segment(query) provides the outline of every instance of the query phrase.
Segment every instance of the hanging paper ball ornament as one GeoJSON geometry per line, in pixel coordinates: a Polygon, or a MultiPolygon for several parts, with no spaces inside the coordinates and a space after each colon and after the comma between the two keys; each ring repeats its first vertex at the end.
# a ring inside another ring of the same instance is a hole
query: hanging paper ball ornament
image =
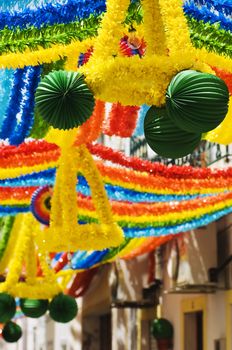
{"type": "Polygon", "coordinates": [[[168,118],[167,113],[165,108],[161,108],[151,107],[148,111],[145,118],[144,123],[144,132],[146,141],[153,151],[154,151],[161,156],[174,159],[183,157],[193,152],[198,145],[201,139],[201,134],[187,132],[179,128],[168,118]]]}
{"type": "Polygon", "coordinates": [[[39,222],[45,225],[49,225],[50,215],[51,206],[52,188],[51,186],[42,186],[44,187],[40,187],[33,193],[31,201],[30,209],[32,213],[39,222]]]}
{"type": "Polygon", "coordinates": [[[191,70],[187,70],[179,73],[173,78],[166,92],[166,104],[169,117],[178,127],[189,132],[193,132],[200,133],[207,132],[217,127],[223,120],[228,112],[229,94],[228,88],[224,81],[218,77],[211,74],[203,73],[191,70]]]}
{"type": "Polygon", "coordinates": [[[14,297],[6,293],[0,293],[0,323],[5,323],[15,316],[16,309],[16,303],[14,297]]]}
{"type": "Polygon", "coordinates": [[[83,75],[78,72],[70,72],[61,70],[52,72],[45,76],[39,84],[35,96],[36,105],[41,116],[51,125],[55,128],[67,130],[82,125],[92,114],[95,103],[93,95],[86,83],[83,75]]]}
{"type": "Polygon", "coordinates": [[[20,307],[25,316],[33,318],[38,318],[45,314],[48,309],[49,304],[48,300],[32,299],[20,299],[20,307]]]}
{"type": "Polygon", "coordinates": [[[174,332],[172,324],[166,319],[162,318],[158,319],[155,319],[152,324],[151,329],[152,335],[153,335],[155,339],[159,340],[160,339],[171,339],[173,338],[173,334],[174,332]]]}
{"type": "Polygon", "coordinates": [[[70,321],[76,317],[78,309],[77,304],[75,298],[72,297],[68,295],[65,295],[61,293],[53,298],[53,300],[51,301],[49,306],[50,316],[54,321],[62,323],[66,323],[70,321]]]}
{"type": "Polygon", "coordinates": [[[11,343],[16,342],[20,339],[22,335],[22,331],[21,327],[17,324],[11,321],[7,323],[6,323],[3,329],[2,330],[2,336],[5,341],[11,343]]]}

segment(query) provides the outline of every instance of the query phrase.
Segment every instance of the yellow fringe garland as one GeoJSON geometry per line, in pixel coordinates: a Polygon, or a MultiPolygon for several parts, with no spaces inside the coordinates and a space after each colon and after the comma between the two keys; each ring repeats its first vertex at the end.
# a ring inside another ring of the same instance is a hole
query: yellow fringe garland
{"type": "Polygon", "coordinates": [[[89,47],[93,45],[95,39],[87,39],[81,42],[75,40],[70,44],[66,46],[62,45],[54,45],[50,48],[46,49],[42,48],[38,50],[34,51],[29,50],[22,53],[13,53],[0,56],[0,68],[3,69],[8,68],[8,69],[12,68],[14,69],[18,68],[22,68],[29,65],[35,66],[39,64],[50,63],[58,60],[64,57],[72,57],[76,59],[76,64],[78,56],[82,52],[86,52],[89,47]]]}
{"type": "MultiPolygon", "coordinates": [[[[230,207],[232,204],[232,200],[226,200],[226,201],[212,205],[209,205],[206,207],[181,211],[182,212],[167,213],[159,215],[145,215],[136,216],[122,215],[114,215],[114,220],[117,222],[133,223],[138,225],[143,223],[153,225],[153,223],[157,224],[162,223],[173,221],[177,221],[190,220],[212,212],[214,211],[218,211],[226,207],[230,207]]],[[[80,209],[80,214],[87,216],[90,214],[89,210],[80,209]]],[[[92,211],[90,216],[97,219],[97,215],[92,211]]]]}
{"type": "Polygon", "coordinates": [[[218,127],[211,131],[206,134],[205,133],[204,139],[205,139],[211,142],[215,142],[221,144],[227,145],[231,143],[232,143],[232,97],[230,97],[229,105],[229,109],[226,117],[223,121],[218,127]]]}
{"type": "Polygon", "coordinates": [[[167,55],[167,49],[165,33],[163,20],[161,15],[160,10],[159,2],[157,1],[143,0],[142,5],[143,3],[143,8],[144,16],[143,14],[144,22],[144,38],[147,45],[146,50],[146,56],[150,56],[154,54],[163,54],[167,55]]]}
{"type": "Polygon", "coordinates": [[[54,271],[48,267],[47,263],[43,254],[39,254],[41,266],[44,274],[44,277],[36,277],[37,269],[36,263],[35,246],[33,232],[38,231],[39,223],[35,220],[31,214],[23,214],[22,220],[16,243],[14,248],[11,252],[11,258],[9,264],[9,270],[5,282],[0,284],[0,292],[6,292],[14,296],[22,298],[47,299],[51,298],[61,292],[61,289],[56,280],[54,271]],[[25,262],[26,282],[18,282],[22,272],[23,263],[25,262]]]}
{"type": "Polygon", "coordinates": [[[63,132],[63,140],[59,139],[61,150],[61,155],[57,172],[53,196],[52,199],[50,222],[50,227],[41,232],[37,237],[37,242],[40,247],[46,247],[46,250],[54,252],[64,251],[87,250],[100,250],[109,247],[118,246],[123,240],[123,230],[114,222],[110,207],[101,177],[94,162],[90,153],[84,145],[76,147],[72,145],[75,139],[76,133],[75,128],[74,130],[63,132]],[[77,223],[78,211],[78,207],[76,204],[76,188],[77,178],[76,174],[80,170],[87,180],[90,186],[93,201],[100,224],[91,224],[81,225],[77,223]]]}

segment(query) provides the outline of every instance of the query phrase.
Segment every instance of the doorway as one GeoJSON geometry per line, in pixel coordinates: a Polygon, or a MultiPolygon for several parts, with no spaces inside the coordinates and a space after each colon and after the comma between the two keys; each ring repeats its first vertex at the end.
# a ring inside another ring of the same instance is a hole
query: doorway
{"type": "Polygon", "coordinates": [[[184,350],[203,350],[203,335],[204,337],[203,330],[203,312],[201,311],[197,311],[195,312],[188,312],[184,314],[184,329],[185,333],[184,342],[184,350]]]}
{"type": "Polygon", "coordinates": [[[193,298],[189,298],[182,301],[181,306],[181,320],[182,324],[181,328],[182,350],[207,350],[206,322],[207,318],[206,311],[206,297],[202,296],[202,297],[193,298]]]}
{"type": "Polygon", "coordinates": [[[232,335],[231,337],[232,331],[232,290],[230,290],[226,292],[226,350],[232,350],[232,335]]]}

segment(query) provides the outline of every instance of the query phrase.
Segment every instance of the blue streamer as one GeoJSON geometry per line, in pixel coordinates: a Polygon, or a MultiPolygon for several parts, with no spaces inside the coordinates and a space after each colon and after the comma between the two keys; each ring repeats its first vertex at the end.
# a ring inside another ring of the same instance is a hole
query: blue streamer
{"type": "Polygon", "coordinates": [[[1,69],[0,72],[0,129],[9,103],[9,98],[13,84],[13,80],[14,72],[11,68],[11,70],[5,69],[6,70],[1,69]]]}
{"type": "Polygon", "coordinates": [[[26,9],[26,8],[35,9],[39,7],[44,6],[49,3],[57,4],[58,3],[63,4],[67,1],[65,0],[19,0],[0,0],[0,10],[3,11],[22,11],[26,9]]]}
{"type": "Polygon", "coordinates": [[[207,214],[198,219],[186,222],[185,223],[174,226],[155,227],[137,228],[124,228],[124,231],[125,237],[131,238],[146,237],[151,237],[162,236],[172,234],[177,234],[181,232],[186,232],[200,227],[205,226],[232,212],[232,207],[230,207],[225,209],[212,213],[214,214],[207,214]]]}
{"type": "Polygon", "coordinates": [[[20,102],[22,98],[23,76],[25,72],[26,68],[22,69],[16,69],[14,73],[13,87],[12,89],[8,107],[6,113],[5,117],[4,117],[0,134],[0,138],[3,139],[8,139],[10,135],[12,128],[14,128],[16,121],[16,116],[18,112],[19,114],[20,108],[20,102]]]}
{"type": "Polygon", "coordinates": [[[8,215],[12,215],[12,216],[16,215],[20,213],[26,213],[30,211],[30,210],[29,206],[0,206],[0,217],[3,217],[8,215]]]}
{"type": "MultiPolygon", "coordinates": [[[[228,16],[231,16],[232,10],[232,4],[231,0],[194,0],[194,3],[199,6],[206,6],[211,12],[215,12],[216,11],[221,12],[228,16]]],[[[188,3],[192,0],[187,0],[186,3],[188,3]]]]}
{"type": "Polygon", "coordinates": [[[20,106],[20,111],[17,117],[17,123],[14,129],[11,133],[9,140],[10,144],[14,145],[18,145],[22,143],[27,136],[28,136],[33,125],[34,119],[35,92],[39,82],[41,73],[41,66],[35,66],[33,67],[27,67],[24,79],[24,86],[22,89],[22,98],[20,106]]]}
{"type": "MultiPolygon", "coordinates": [[[[127,201],[135,203],[142,202],[150,203],[153,202],[160,202],[179,201],[193,199],[198,197],[200,198],[210,196],[210,194],[179,195],[156,194],[145,192],[140,192],[133,190],[126,189],[122,187],[105,184],[105,188],[109,199],[119,201],[127,201]]],[[[13,179],[0,180],[0,187],[24,187],[37,186],[54,185],[56,169],[53,168],[39,172],[35,172],[31,174],[24,175],[13,179]]],[[[85,178],[79,175],[78,180],[77,191],[82,194],[86,196],[90,196],[91,192],[88,184],[85,178]]]]}
{"type": "Polygon", "coordinates": [[[79,253],[81,252],[77,252],[72,260],[72,269],[84,269],[89,268],[102,261],[102,260],[106,255],[109,251],[109,249],[105,249],[102,251],[95,251],[90,253],[86,252],[85,253],[87,254],[80,256],[79,253]]]}
{"type": "Polygon", "coordinates": [[[11,29],[18,27],[22,29],[30,26],[34,26],[38,28],[47,25],[59,24],[63,23],[66,24],[75,21],[83,19],[88,18],[91,14],[98,15],[105,11],[106,7],[104,0],[68,0],[63,4],[57,3],[55,4],[49,3],[39,7],[40,8],[32,9],[27,8],[22,11],[6,11],[0,13],[0,29],[4,29],[6,26],[11,29]]]}
{"type": "MultiPolygon", "coordinates": [[[[11,0],[4,7],[1,3],[0,22],[0,29],[4,29],[5,26],[12,29],[16,27],[25,28],[32,26],[39,28],[42,26],[64,23],[68,23],[86,18],[87,18],[92,14],[99,15],[106,10],[105,0],[66,0],[53,2],[44,0],[39,2],[33,1],[23,1],[23,5],[19,6],[17,3],[17,10],[16,7],[16,1],[11,0]],[[10,10],[5,11],[5,9],[10,7],[10,10]]],[[[205,0],[187,0],[184,6],[185,13],[192,16],[197,19],[201,19],[207,22],[213,23],[220,22],[222,27],[227,30],[231,28],[231,19],[225,16],[231,16],[232,5],[229,0],[225,1],[205,0]]],[[[132,0],[133,3],[137,1],[132,0]]]]}
{"type": "Polygon", "coordinates": [[[34,108],[35,92],[39,82],[41,72],[41,68],[39,66],[31,67],[30,66],[22,69],[16,69],[14,76],[14,81],[9,103],[4,120],[2,126],[0,134],[0,139],[8,140],[10,144],[14,145],[18,145],[23,142],[25,138],[29,135],[30,130],[33,124],[34,116],[34,108]]]}
{"type": "MultiPolygon", "coordinates": [[[[105,184],[105,189],[110,200],[123,201],[127,201],[136,203],[137,202],[144,202],[148,203],[155,202],[166,202],[173,201],[177,200],[178,201],[197,198],[199,195],[171,195],[156,194],[145,192],[140,192],[123,188],[123,187],[105,184]]],[[[78,177],[79,183],[76,190],[86,196],[90,196],[91,194],[90,189],[84,177],[78,177]]],[[[206,195],[200,195],[201,196],[208,196],[206,195]]]]}
{"type": "Polygon", "coordinates": [[[144,121],[146,114],[150,107],[144,104],[145,105],[142,105],[140,109],[137,123],[136,128],[133,135],[134,136],[138,137],[139,136],[143,136],[144,134],[144,121]]]}
{"type": "MultiPolygon", "coordinates": [[[[191,0],[190,0],[184,4],[184,10],[185,14],[194,18],[199,21],[201,20],[205,22],[206,23],[208,22],[212,24],[217,23],[219,24],[222,29],[228,30],[232,31],[232,19],[228,17],[226,17],[225,13],[221,12],[216,13],[210,6],[214,6],[214,2],[212,0],[210,3],[207,1],[202,1],[201,4],[202,6],[197,5],[195,1],[191,0]]],[[[230,10],[230,14],[231,16],[231,12],[230,10]]]]}

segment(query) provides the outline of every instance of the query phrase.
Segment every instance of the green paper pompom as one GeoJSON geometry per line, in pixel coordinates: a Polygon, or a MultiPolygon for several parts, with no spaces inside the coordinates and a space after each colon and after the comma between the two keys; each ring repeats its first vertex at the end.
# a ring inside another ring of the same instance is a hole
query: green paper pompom
{"type": "Polygon", "coordinates": [[[2,331],[2,336],[5,341],[11,343],[16,342],[20,339],[22,335],[22,331],[21,327],[17,324],[11,321],[7,323],[6,323],[2,331]]]}
{"type": "Polygon", "coordinates": [[[48,309],[49,302],[47,301],[49,300],[31,299],[20,299],[20,307],[25,316],[33,318],[38,318],[45,314],[48,309]]]}
{"type": "Polygon", "coordinates": [[[201,134],[190,133],[182,130],[175,125],[168,117],[165,108],[161,108],[151,107],[148,111],[145,118],[144,123],[144,132],[146,141],[153,151],[154,151],[161,156],[168,158],[180,158],[185,156],[193,152],[198,145],[201,139],[201,134]]]}
{"type": "Polygon", "coordinates": [[[211,74],[203,73],[191,70],[187,70],[179,73],[173,78],[166,92],[166,104],[169,117],[178,127],[189,132],[193,132],[200,133],[207,132],[217,127],[223,120],[228,112],[229,94],[227,86],[223,80],[211,74]]]}
{"type": "Polygon", "coordinates": [[[11,319],[15,315],[16,309],[16,303],[14,297],[11,296],[11,295],[4,293],[0,293],[0,323],[5,323],[11,319]]]}
{"type": "Polygon", "coordinates": [[[158,340],[163,339],[172,339],[174,333],[172,324],[166,319],[162,318],[158,319],[155,319],[152,324],[151,329],[152,334],[154,337],[154,338],[158,340]]]}
{"type": "Polygon", "coordinates": [[[50,316],[54,321],[62,323],[66,323],[70,321],[76,317],[78,309],[77,304],[75,298],[72,297],[68,295],[65,295],[61,293],[53,298],[53,300],[51,301],[49,306],[50,316]]]}
{"type": "Polygon", "coordinates": [[[86,83],[83,75],[77,72],[69,72],[60,70],[52,72],[45,76],[40,83],[37,89],[35,96],[36,105],[41,116],[51,125],[55,128],[67,130],[82,125],[92,114],[94,108],[95,102],[93,95],[86,83]]]}

